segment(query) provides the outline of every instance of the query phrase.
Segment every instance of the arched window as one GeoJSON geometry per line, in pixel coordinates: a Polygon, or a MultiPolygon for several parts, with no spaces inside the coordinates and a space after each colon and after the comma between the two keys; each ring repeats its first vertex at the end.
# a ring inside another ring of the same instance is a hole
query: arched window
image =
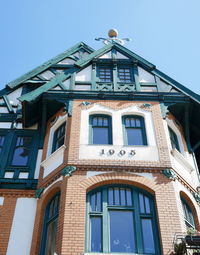
{"type": "Polygon", "coordinates": [[[65,132],[65,128],[66,124],[65,122],[55,130],[53,139],[52,152],[52,153],[62,146],[64,144],[65,132]]]}
{"type": "Polygon", "coordinates": [[[60,193],[57,193],[49,202],[46,207],[44,220],[43,233],[41,249],[40,255],[54,255],[56,251],[56,244],[57,228],[57,224],[59,212],[59,205],[60,197],[60,193]]]}
{"type": "Polygon", "coordinates": [[[90,143],[93,144],[112,144],[112,130],[111,117],[106,115],[91,115],[90,118],[90,143]]]}
{"type": "Polygon", "coordinates": [[[196,228],[195,225],[194,217],[191,209],[187,202],[182,198],[181,201],[182,199],[183,214],[184,212],[185,223],[187,228],[191,228],[191,227],[195,229],[196,228]]]}
{"type": "Polygon", "coordinates": [[[123,253],[146,254],[160,254],[159,250],[158,233],[156,223],[156,218],[153,197],[141,190],[133,187],[121,185],[122,186],[107,186],[90,192],[87,197],[87,223],[88,221],[87,230],[87,252],[102,252],[106,253],[111,252],[123,253]]]}
{"type": "Polygon", "coordinates": [[[124,131],[124,136],[125,144],[130,145],[147,145],[147,142],[145,129],[144,118],[140,116],[130,115],[126,116],[123,116],[122,121],[123,121],[124,131]]]}

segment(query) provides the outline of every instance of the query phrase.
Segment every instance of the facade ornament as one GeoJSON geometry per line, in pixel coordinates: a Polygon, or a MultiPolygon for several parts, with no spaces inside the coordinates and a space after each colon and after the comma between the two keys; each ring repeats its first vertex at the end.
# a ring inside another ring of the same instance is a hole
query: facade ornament
{"type": "Polygon", "coordinates": [[[200,194],[199,194],[196,192],[194,192],[193,195],[197,203],[200,205],[200,194]]]}
{"type": "Polygon", "coordinates": [[[165,176],[170,179],[174,181],[176,180],[177,176],[175,172],[171,169],[166,169],[162,171],[165,176]]]}
{"type": "Polygon", "coordinates": [[[87,106],[92,104],[93,103],[86,101],[84,101],[80,104],[83,106],[87,106]]]}
{"type": "Polygon", "coordinates": [[[41,196],[41,195],[43,192],[45,188],[43,186],[42,188],[38,188],[35,192],[35,198],[39,199],[41,196]]]}
{"type": "Polygon", "coordinates": [[[61,172],[61,175],[65,177],[67,176],[71,176],[73,172],[75,172],[77,168],[75,167],[77,166],[67,166],[63,168],[61,172]]]}
{"type": "Polygon", "coordinates": [[[106,45],[114,43],[118,43],[122,45],[124,45],[125,41],[131,41],[131,39],[129,38],[123,38],[121,39],[116,36],[118,36],[118,32],[117,29],[110,29],[108,32],[108,36],[109,36],[108,38],[104,38],[100,37],[101,38],[95,38],[95,40],[100,41],[104,41],[102,42],[106,45]]]}

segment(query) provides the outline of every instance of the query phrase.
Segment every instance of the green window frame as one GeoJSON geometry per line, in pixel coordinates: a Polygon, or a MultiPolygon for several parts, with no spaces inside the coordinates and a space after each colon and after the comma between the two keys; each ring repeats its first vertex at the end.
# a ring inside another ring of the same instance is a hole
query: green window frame
{"type": "Polygon", "coordinates": [[[64,144],[65,134],[66,122],[65,122],[59,126],[55,131],[53,137],[52,152],[52,153],[54,152],[64,144]]]}
{"type": "Polygon", "coordinates": [[[170,127],[168,127],[170,139],[171,143],[172,149],[177,149],[180,153],[180,148],[177,135],[176,134],[170,127]]]}
{"type": "Polygon", "coordinates": [[[144,119],[142,116],[136,115],[124,115],[123,117],[122,115],[122,120],[124,137],[124,141],[125,145],[140,146],[146,146],[147,144],[147,139],[145,125],[144,119]]]}
{"type": "Polygon", "coordinates": [[[123,67],[119,66],[118,69],[118,81],[121,83],[128,83],[126,84],[134,83],[134,81],[132,69],[131,67],[123,67]]]}
{"type": "Polygon", "coordinates": [[[196,227],[193,213],[190,207],[186,201],[186,199],[185,201],[182,197],[181,199],[182,205],[184,215],[185,223],[187,228],[192,228],[196,229],[196,227]]]}
{"type": "Polygon", "coordinates": [[[112,144],[112,120],[111,116],[107,115],[97,114],[93,115],[90,115],[89,120],[89,143],[98,145],[99,144],[112,144]]]}
{"type": "Polygon", "coordinates": [[[34,180],[34,174],[37,156],[39,140],[38,139],[38,130],[26,130],[18,129],[20,130],[0,129],[0,137],[4,137],[4,140],[0,139],[0,146],[1,150],[0,157],[0,169],[1,167],[0,175],[0,179],[4,178],[6,172],[12,172],[15,180],[19,177],[20,173],[28,173],[27,183],[29,179],[34,180]]]}
{"type": "Polygon", "coordinates": [[[56,253],[56,245],[57,229],[59,213],[60,195],[60,193],[58,193],[54,195],[48,203],[46,207],[45,212],[43,224],[43,229],[41,245],[40,251],[40,255],[45,255],[54,254],[55,251],[56,253]]]}
{"type": "Polygon", "coordinates": [[[157,226],[157,218],[155,210],[155,206],[154,197],[145,191],[135,187],[127,185],[108,185],[91,191],[87,195],[87,215],[86,238],[86,252],[111,253],[115,252],[120,253],[149,254],[155,255],[161,254],[160,250],[158,229],[157,226]]]}
{"type": "Polygon", "coordinates": [[[99,82],[106,83],[112,83],[113,81],[113,70],[111,66],[99,66],[98,69],[98,78],[99,82]]]}

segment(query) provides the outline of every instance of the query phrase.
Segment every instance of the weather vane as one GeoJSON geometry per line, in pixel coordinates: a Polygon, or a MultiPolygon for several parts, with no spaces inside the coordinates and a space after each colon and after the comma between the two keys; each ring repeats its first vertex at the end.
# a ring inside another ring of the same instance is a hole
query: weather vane
{"type": "Polygon", "coordinates": [[[129,38],[123,38],[121,39],[116,36],[118,36],[118,32],[117,29],[110,29],[108,32],[108,34],[109,38],[95,38],[95,40],[100,41],[102,40],[104,44],[106,44],[107,46],[107,44],[116,42],[122,45],[124,45],[125,41],[131,41],[131,39],[129,38]]]}

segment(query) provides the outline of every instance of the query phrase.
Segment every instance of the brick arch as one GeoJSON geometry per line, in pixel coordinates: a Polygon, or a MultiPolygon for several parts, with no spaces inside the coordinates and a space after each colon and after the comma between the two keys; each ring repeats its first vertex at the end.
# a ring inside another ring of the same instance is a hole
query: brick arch
{"type": "Polygon", "coordinates": [[[180,191],[180,198],[183,198],[187,203],[192,211],[194,218],[195,223],[198,230],[199,232],[200,230],[200,225],[197,212],[196,208],[194,204],[190,198],[184,191],[180,191]]]}
{"type": "Polygon", "coordinates": [[[156,189],[157,189],[155,180],[153,179],[148,179],[142,176],[136,174],[122,173],[118,173],[114,172],[112,173],[106,173],[93,176],[87,179],[80,183],[81,186],[85,188],[86,192],[88,192],[91,190],[104,185],[111,184],[125,184],[133,186],[138,187],[147,191],[153,195],[155,195],[156,189]]]}

